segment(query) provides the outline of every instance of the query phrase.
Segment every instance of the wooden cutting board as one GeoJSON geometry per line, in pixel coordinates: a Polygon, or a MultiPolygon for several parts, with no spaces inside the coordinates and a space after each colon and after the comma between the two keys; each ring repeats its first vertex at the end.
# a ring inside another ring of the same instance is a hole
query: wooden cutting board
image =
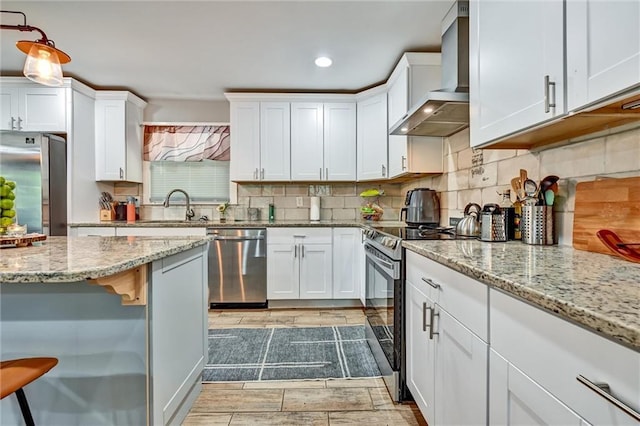
{"type": "Polygon", "coordinates": [[[578,183],[576,188],[574,221],[573,226],[573,247],[577,249],[614,255],[599,239],[595,233],[601,229],[608,229],[613,231],[625,242],[640,243],[640,177],[609,179],[578,183]]]}

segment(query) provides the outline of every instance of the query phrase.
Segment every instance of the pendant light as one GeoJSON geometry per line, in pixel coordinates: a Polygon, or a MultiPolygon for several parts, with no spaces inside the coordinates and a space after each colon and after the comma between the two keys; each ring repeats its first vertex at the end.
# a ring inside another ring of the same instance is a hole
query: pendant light
{"type": "Polygon", "coordinates": [[[71,61],[70,56],[55,47],[53,40],[48,39],[45,33],[37,27],[33,27],[26,24],[26,16],[23,12],[5,11],[0,11],[2,13],[22,14],[23,18],[23,25],[0,25],[1,29],[7,29],[28,32],[36,31],[41,33],[42,38],[35,41],[20,40],[16,44],[17,48],[27,55],[23,71],[25,77],[35,82],[49,86],[61,86],[63,83],[63,77],[61,64],[67,63],[71,61]]]}

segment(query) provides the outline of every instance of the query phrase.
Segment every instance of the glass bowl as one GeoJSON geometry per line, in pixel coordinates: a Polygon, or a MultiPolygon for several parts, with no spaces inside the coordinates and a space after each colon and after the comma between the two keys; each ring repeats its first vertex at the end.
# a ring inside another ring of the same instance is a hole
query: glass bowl
{"type": "Polygon", "coordinates": [[[22,236],[26,234],[27,232],[27,225],[12,224],[7,227],[6,231],[6,235],[15,237],[18,236],[22,236]]]}

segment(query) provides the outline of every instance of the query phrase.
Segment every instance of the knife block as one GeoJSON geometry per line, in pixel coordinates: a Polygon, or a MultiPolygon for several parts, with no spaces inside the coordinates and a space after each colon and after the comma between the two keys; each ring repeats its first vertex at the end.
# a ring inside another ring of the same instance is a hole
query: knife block
{"type": "Polygon", "coordinates": [[[115,211],[111,210],[101,209],[100,212],[100,221],[113,221],[115,218],[115,211]]]}

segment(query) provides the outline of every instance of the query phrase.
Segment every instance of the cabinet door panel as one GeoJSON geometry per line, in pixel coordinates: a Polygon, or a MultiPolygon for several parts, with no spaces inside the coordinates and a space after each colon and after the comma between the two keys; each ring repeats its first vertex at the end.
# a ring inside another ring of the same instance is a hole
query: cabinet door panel
{"type": "Polygon", "coordinates": [[[261,180],[274,181],[290,180],[291,174],[290,153],[291,149],[290,144],[290,104],[287,102],[264,102],[260,104],[260,166],[261,164],[260,176],[261,180]]]}
{"type": "Polygon", "coordinates": [[[61,88],[45,88],[37,87],[35,88],[25,88],[21,90],[21,105],[19,114],[22,121],[20,130],[27,131],[47,131],[66,132],[66,102],[65,89],[61,88]]]}
{"type": "Polygon", "coordinates": [[[582,424],[582,419],[558,400],[493,350],[490,350],[490,381],[489,424],[494,425],[574,425],[578,426],[582,424]]]}
{"type": "Polygon", "coordinates": [[[125,126],[125,102],[116,100],[96,100],[95,108],[96,118],[96,180],[118,181],[124,179],[126,167],[125,126]]]}
{"type": "Polygon", "coordinates": [[[433,326],[438,334],[435,338],[437,343],[436,358],[435,390],[436,400],[435,415],[437,424],[450,425],[459,425],[485,423],[487,413],[487,375],[488,345],[436,304],[437,315],[433,326]],[[465,405],[461,410],[461,403],[465,405]]]}
{"type": "Polygon", "coordinates": [[[360,231],[358,228],[334,228],[333,233],[333,299],[356,299],[360,297],[361,282],[362,276],[360,259],[358,257],[360,254],[364,259],[364,252],[357,249],[361,246],[360,231]]]}
{"type": "Polygon", "coordinates": [[[299,257],[300,255],[300,299],[332,299],[332,262],[331,258],[332,248],[331,244],[300,244],[299,257]]]}
{"type": "Polygon", "coordinates": [[[422,285],[407,281],[406,286],[407,291],[406,296],[406,377],[407,385],[421,412],[429,424],[435,424],[435,379],[434,375],[435,363],[435,340],[429,338],[429,330],[424,330],[425,325],[428,326],[428,319],[424,304],[428,307],[433,307],[434,303],[427,297],[426,285],[422,285]]]}
{"type": "Polygon", "coordinates": [[[563,2],[539,2],[535,1],[511,2],[489,0],[470,3],[470,52],[475,61],[470,68],[471,121],[472,147],[551,119],[564,114],[564,23],[563,2]],[[545,111],[545,76],[549,76],[549,81],[555,83],[555,90],[549,86],[550,99],[555,98],[555,107],[545,111]]]}
{"type": "Polygon", "coordinates": [[[358,180],[379,179],[387,177],[388,158],[387,145],[387,114],[386,93],[383,93],[357,103],[357,174],[358,180]]]}
{"type": "Polygon", "coordinates": [[[354,103],[329,103],[324,105],[324,167],[323,176],[325,180],[334,181],[352,181],[356,179],[356,107],[354,103]]]}
{"type": "Polygon", "coordinates": [[[268,299],[299,299],[299,269],[298,252],[295,245],[291,244],[267,244],[267,295],[268,299]]]}
{"type": "Polygon", "coordinates": [[[231,180],[238,181],[250,181],[259,179],[260,165],[260,102],[232,102],[230,108],[231,130],[231,157],[230,168],[231,180]]]}
{"type": "Polygon", "coordinates": [[[0,97],[0,130],[15,130],[17,116],[18,104],[18,94],[16,89],[1,88],[0,97]]]}
{"type": "Polygon", "coordinates": [[[293,180],[304,180],[315,181],[322,180],[324,175],[323,150],[323,104],[319,103],[291,103],[291,176],[293,180]]]}
{"type": "Polygon", "coordinates": [[[636,1],[620,1],[576,0],[566,3],[567,11],[567,44],[568,110],[573,110],[628,88],[640,84],[640,4],[636,1]]]}

